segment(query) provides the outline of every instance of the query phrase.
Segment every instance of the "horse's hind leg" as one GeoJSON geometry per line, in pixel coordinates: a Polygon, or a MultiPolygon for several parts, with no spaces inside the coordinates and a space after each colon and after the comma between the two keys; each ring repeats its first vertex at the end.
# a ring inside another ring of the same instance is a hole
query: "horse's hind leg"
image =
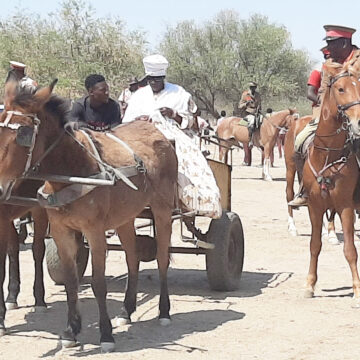
{"type": "Polygon", "coordinates": [[[43,273],[43,263],[45,251],[45,247],[44,240],[46,234],[48,223],[46,212],[42,209],[38,208],[38,209],[33,210],[32,214],[34,221],[34,238],[32,247],[35,270],[35,277],[34,281],[33,292],[35,300],[35,306],[36,310],[42,310],[46,308],[46,304],[44,298],[45,292],[44,288],[43,273]]]}
{"type": "Polygon", "coordinates": [[[310,255],[311,253],[310,264],[308,274],[306,281],[305,297],[313,297],[315,288],[315,285],[317,281],[317,273],[318,257],[320,253],[322,245],[321,238],[321,234],[323,215],[323,211],[316,209],[309,205],[309,212],[312,228],[311,238],[310,245],[310,255]]]}
{"type": "Polygon", "coordinates": [[[327,239],[330,244],[336,245],[340,244],[340,242],[337,237],[335,230],[335,225],[334,220],[336,212],[335,210],[332,210],[330,214],[330,216],[328,220],[327,235],[327,239]]]}
{"type": "Polygon", "coordinates": [[[109,352],[114,350],[115,346],[115,342],[112,333],[112,326],[108,314],[106,301],[107,291],[107,287],[105,277],[105,266],[107,246],[105,232],[103,229],[94,228],[85,232],[84,234],[90,244],[92,263],[92,289],[98,303],[100,319],[99,318],[100,334],[101,334],[100,339],[101,347],[103,352],[109,352]]]}
{"type": "Polygon", "coordinates": [[[136,305],[137,285],[138,281],[139,261],[136,246],[136,240],[134,226],[134,220],[118,228],[117,232],[120,238],[121,243],[125,251],[126,255],[126,259],[128,270],[128,276],[125,297],[123,306],[118,317],[118,325],[129,323],[131,320],[131,315],[136,309],[136,305]]]}
{"type": "Polygon", "coordinates": [[[67,327],[61,336],[61,342],[63,347],[71,347],[76,345],[76,336],[81,332],[81,318],[78,306],[78,277],[76,264],[77,244],[75,237],[75,232],[65,227],[56,225],[50,221],[51,223],[51,233],[55,241],[58,251],[59,256],[61,260],[61,264],[63,268],[65,288],[67,296],[68,312],[68,316],[67,327]]]}
{"type": "Polygon", "coordinates": [[[8,295],[6,301],[6,305],[7,309],[16,309],[18,305],[17,302],[18,295],[20,291],[20,280],[19,257],[19,247],[18,236],[12,221],[6,219],[0,226],[3,234],[2,236],[6,236],[8,240],[8,245],[7,250],[9,261],[9,274],[8,295]]]}
{"type": "Polygon", "coordinates": [[[353,283],[354,297],[356,301],[355,306],[360,308],[360,281],[357,266],[357,262],[358,256],[356,248],[354,244],[354,212],[352,208],[344,208],[339,215],[341,219],[344,236],[344,253],[345,257],[349,264],[352,275],[353,283]]]}
{"type": "Polygon", "coordinates": [[[0,337],[4,335],[5,335],[5,323],[4,325],[6,310],[4,296],[3,286],[5,278],[5,264],[7,245],[7,241],[6,237],[2,234],[0,234],[1,235],[0,240],[0,337]]]}
{"type": "Polygon", "coordinates": [[[170,321],[170,317],[169,313],[170,309],[170,302],[168,293],[167,274],[169,263],[169,249],[172,227],[171,217],[172,213],[171,209],[161,204],[157,204],[157,206],[152,206],[152,209],[154,216],[156,231],[157,253],[157,258],[160,280],[160,294],[159,311],[160,309],[159,319],[161,325],[167,325],[170,321]]]}

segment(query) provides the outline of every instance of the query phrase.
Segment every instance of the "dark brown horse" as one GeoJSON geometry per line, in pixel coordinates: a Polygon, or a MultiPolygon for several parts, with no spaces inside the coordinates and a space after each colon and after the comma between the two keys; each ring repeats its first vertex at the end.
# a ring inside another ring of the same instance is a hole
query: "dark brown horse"
{"type": "MultiPolygon", "coordinates": [[[[268,116],[264,116],[261,127],[253,133],[254,145],[264,150],[264,160],[262,176],[264,180],[271,181],[272,179],[269,172],[270,164],[270,157],[277,139],[280,129],[284,128],[288,128],[292,120],[297,117],[294,109],[289,109],[275,112],[268,116]]],[[[232,141],[237,144],[238,142],[247,143],[249,142],[249,132],[247,127],[239,124],[242,118],[234,117],[230,117],[224,119],[217,128],[217,134],[220,138],[231,142],[232,141]]],[[[227,161],[227,155],[228,149],[225,147],[227,144],[220,140],[220,144],[226,145],[220,148],[220,160],[224,160],[227,161]]]]}
{"type": "MultiPolygon", "coordinates": [[[[81,329],[81,318],[78,307],[78,285],[76,263],[77,246],[75,236],[77,231],[82,232],[86,237],[91,250],[93,275],[92,286],[99,308],[100,317],[99,324],[101,336],[100,340],[103,351],[110,351],[114,349],[114,340],[106,303],[105,258],[107,247],[105,233],[106,229],[116,229],[126,253],[126,259],[129,273],[124,305],[119,316],[128,320],[136,307],[137,284],[139,263],[135,241],[134,220],[146,206],[150,206],[154,217],[156,229],[157,255],[160,278],[160,301],[159,306],[161,323],[168,323],[170,306],[167,283],[167,271],[169,263],[168,249],[172,230],[171,217],[175,201],[177,174],[177,159],[173,146],[152,124],[142,121],[137,121],[118,127],[111,133],[127,144],[117,142],[104,133],[86,132],[92,138],[102,161],[94,159],[94,150],[86,133],[70,130],[66,125],[62,100],[51,95],[55,81],[50,87],[40,89],[34,94],[28,94],[7,92],[6,109],[0,119],[4,124],[0,131],[0,141],[2,148],[0,155],[0,198],[5,199],[9,196],[14,181],[33,168],[36,159],[39,163],[39,172],[48,174],[67,175],[87,178],[99,173],[99,168],[103,167],[112,174],[119,176],[118,167],[128,167],[140,169],[131,179],[137,190],[121,181],[117,181],[115,185],[98,187],[66,205],[47,209],[52,235],[56,243],[65,273],[64,279],[68,302],[68,318],[67,327],[62,336],[63,346],[73,345],[81,329]],[[31,134],[32,142],[30,149],[18,145],[16,140],[21,126],[26,126],[31,134]]],[[[43,190],[44,194],[58,193],[68,185],[47,181],[43,190]]]]}
{"type": "Polygon", "coordinates": [[[314,296],[315,285],[317,281],[317,273],[318,257],[321,250],[321,229],[324,212],[328,209],[336,211],[340,217],[344,235],[344,253],[352,274],[354,295],[357,307],[359,306],[360,294],[360,281],[357,266],[357,251],[354,244],[354,209],[356,205],[354,199],[354,193],[359,175],[359,170],[356,158],[351,146],[354,139],[360,136],[359,124],[360,120],[360,89],[359,74],[352,72],[351,66],[347,65],[343,67],[329,65],[324,68],[325,72],[324,79],[327,85],[322,102],[320,119],[312,147],[309,151],[308,159],[305,163],[303,174],[304,185],[309,195],[308,204],[310,218],[312,227],[310,247],[311,259],[306,284],[305,296],[310,297],[314,296]]]}

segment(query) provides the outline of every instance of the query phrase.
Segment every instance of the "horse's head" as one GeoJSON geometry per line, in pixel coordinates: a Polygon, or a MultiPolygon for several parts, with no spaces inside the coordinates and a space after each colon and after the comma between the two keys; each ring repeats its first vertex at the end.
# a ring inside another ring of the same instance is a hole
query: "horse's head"
{"type": "Polygon", "coordinates": [[[39,133],[41,124],[40,115],[45,105],[49,101],[53,89],[57,81],[56,79],[50,86],[40,89],[33,94],[23,90],[17,86],[16,82],[10,81],[6,83],[5,90],[5,108],[0,117],[0,200],[7,200],[11,194],[11,190],[14,185],[16,180],[20,179],[31,167],[32,161],[36,154],[36,147],[38,147],[37,137],[39,133]]]}
{"type": "Polygon", "coordinates": [[[343,67],[331,65],[324,65],[324,73],[327,75],[325,79],[328,89],[327,95],[325,91],[322,107],[322,114],[325,121],[328,118],[332,115],[344,124],[343,127],[345,129],[349,128],[353,134],[354,137],[360,137],[360,88],[359,73],[355,72],[350,64],[345,64],[343,67]]]}

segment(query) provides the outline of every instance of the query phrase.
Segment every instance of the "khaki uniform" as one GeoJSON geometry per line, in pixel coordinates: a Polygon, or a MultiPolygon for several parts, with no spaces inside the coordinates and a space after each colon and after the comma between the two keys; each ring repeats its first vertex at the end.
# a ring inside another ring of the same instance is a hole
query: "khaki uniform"
{"type": "Polygon", "coordinates": [[[255,116],[258,111],[261,110],[261,98],[259,93],[255,91],[252,95],[250,88],[249,90],[245,90],[242,94],[239,104],[240,114],[240,118],[241,116],[244,120],[245,117],[249,124],[249,127],[253,127],[255,123],[255,116]]]}

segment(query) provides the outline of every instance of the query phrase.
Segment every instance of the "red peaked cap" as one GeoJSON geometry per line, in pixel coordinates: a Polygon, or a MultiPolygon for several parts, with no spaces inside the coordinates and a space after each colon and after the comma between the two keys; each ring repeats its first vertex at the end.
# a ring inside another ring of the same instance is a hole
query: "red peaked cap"
{"type": "Polygon", "coordinates": [[[334,40],[340,38],[346,38],[351,39],[353,34],[356,30],[357,29],[336,25],[324,25],[324,28],[326,32],[326,37],[322,40],[334,40]]]}

